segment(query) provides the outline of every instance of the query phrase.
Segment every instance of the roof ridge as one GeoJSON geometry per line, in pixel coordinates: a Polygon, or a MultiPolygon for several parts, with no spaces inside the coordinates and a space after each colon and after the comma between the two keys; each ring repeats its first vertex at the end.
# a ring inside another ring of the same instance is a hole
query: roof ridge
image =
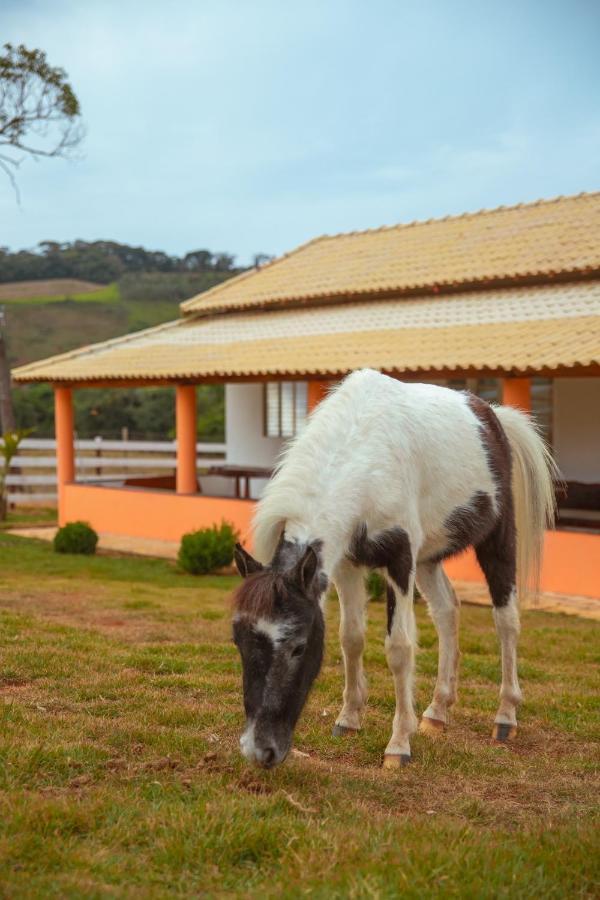
{"type": "MultiPolygon", "coordinates": [[[[343,237],[373,234],[389,231],[393,231],[425,225],[429,225],[436,222],[443,222],[474,218],[519,209],[548,205],[562,201],[596,197],[600,196],[600,191],[582,191],[576,194],[568,195],[558,195],[548,198],[539,198],[534,201],[517,203],[470,211],[466,211],[460,214],[431,217],[424,219],[414,219],[408,222],[401,222],[390,225],[385,225],[371,228],[337,232],[332,234],[324,234],[307,243],[322,240],[331,240],[343,237]]],[[[295,249],[302,249],[306,244],[295,249]]]]}
{"type": "Polygon", "coordinates": [[[205,291],[202,291],[195,295],[180,303],[180,311],[185,314],[191,305],[201,298],[204,300],[217,294],[223,290],[249,277],[274,266],[293,256],[312,244],[327,238],[329,236],[324,234],[308,240],[289,251],[287,251],[281,255],[270,260],[259,267],[253,266],[234,277],[223,281],[205,291]]]}

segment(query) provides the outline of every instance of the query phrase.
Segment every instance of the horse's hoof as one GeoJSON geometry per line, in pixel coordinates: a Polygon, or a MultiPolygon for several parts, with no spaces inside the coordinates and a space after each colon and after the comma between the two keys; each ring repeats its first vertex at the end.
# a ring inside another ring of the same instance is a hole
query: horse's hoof
{"type": "Polygon", "coordinates": [[[392,770],[398,769],[412,762],[410,754],[384,754],[383,768],[392,770]]]}
{"type": "Polygon", "coordinates": [[[505,743],[504,742],[515,740],[517,731],[517,726],[506,723],[495,723],[493,728],[492,737],[494,741],[505,743]]]}
{"type": "Polygon", "coordinates": [[[336,723],[332,730],[332,735],[335,737],[341,737],[358,734],[358,729],[356,729],[336,723]]]}
{"type": "Polygon", "coordinates": [[[420,733],[425,734],[431,737],[436,738],[442,735],[445,731],[446,725],[443,721],[425,716],[423,716],[420,722],[418,729],[420,733]]]}

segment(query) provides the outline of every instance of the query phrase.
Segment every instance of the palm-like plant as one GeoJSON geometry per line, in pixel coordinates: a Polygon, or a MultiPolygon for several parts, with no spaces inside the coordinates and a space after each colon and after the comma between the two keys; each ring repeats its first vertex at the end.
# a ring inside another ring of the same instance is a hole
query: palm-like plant
{"type": "Polygon", "coordinates": [[[32,429],[19,429],[8,431],[3,434],[0,443],[0,521],[6,520],[8,508],[7,497],[7,487],[6,482],[12,460],[16,455],[22,441],[32,433],[32,429]]]}

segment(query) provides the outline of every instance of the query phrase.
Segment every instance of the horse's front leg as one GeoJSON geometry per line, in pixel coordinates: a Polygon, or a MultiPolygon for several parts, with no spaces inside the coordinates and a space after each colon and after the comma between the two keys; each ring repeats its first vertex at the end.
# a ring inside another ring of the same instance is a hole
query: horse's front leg
{"type": "Polygon", "coordinates": [[[401,590],[396,583],[390,580],[387,589],[388,615],[388,631],[385,641],[386,657],[394,679],[396,706],[392,735],[385,751],[383,764],[385,768],[397,768],[411,760],[410,738],[417,728],[417,721],[413,704],[413,689],[416,636],[416,627],[413,604],[414,582],[414,571],[407,578],[406,590],[401,590]]]}
{"type": "Polygon", "coordinates": [[[363,669],[362,658],[365,640],[365,610],[367,598],[363,570],[343,562],[336,572],[334,579],[340,602],[340,627],[339,634],[344,663],[345,679],[345,686],[343,694],[343,705],[333,729],[333,736],[340,736],[357,732],[361,727],[361,715],[367,699],[367,684],[363,669]]]}
{"type": "Polygon", "coordinates": [[[438,652],[438,673],[432,701],[423,714],[419,730],[424,733],[434,737],[442,733],[448,722],[449,709],[456,700],[459,656],[458,631],[460,606],[454,590],[440,563],[423,563],[417,567],[417,584],[427,600],[429,611],[437,632],[439,645],[438,652]]]}

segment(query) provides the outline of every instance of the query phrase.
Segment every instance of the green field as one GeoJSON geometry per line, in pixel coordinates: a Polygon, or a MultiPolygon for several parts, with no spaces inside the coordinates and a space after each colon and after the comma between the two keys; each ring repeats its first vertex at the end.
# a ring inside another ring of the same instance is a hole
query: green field
{"type": "Polygon", "coordinates": [[[5,306],[8,353],[11,365],[16,366],[77,348],[83,345],[103,341],[178,318],[180,302],[237,274],[237,269],[229,272],[206,272],[187,276],[180,273],[127,273],[117,282],[81,292],[63,293],[63,285],[91,285],[71,279],[51,279],[39,282],[40,294],[36,292],[36,281],[0,285],[0,304],[5,306]]]}
{"type": "Polygon", "coordinates": [[[115,285],[110,285],[105,289],[69,299],[57,299],[53,296],[21,299],[10,302],[4,301],[5,306],[8,353],[11,366],[20,365],[77,348],[85,344],[99,342],[178,318],[180,305],[175,301],[121,300],[115,285]]]}
{"type": "Polygon", "coordinates": [[[120,298],[119,288],[115,282],[89,291],[58,294],[28,294],[27,296],[3,297],[0,302],[16,306],[49,304],[71,302],[84,303],[89,302],[105,304],[118,302],[120,298]]]}
{"type": "MultiPolygon", "coordinates": [[[[525,697],[518,740],[512,747],[496,746],[488,739],[497,699],[499,664],[489,610],[473,607],[463,609],[460,701],[447,735],[434,744],[421,735],[414,738],[414,763],[398,772],[382,772],[380,765],[393,714],[393,690],[383,653],[384,605],[372,604],[366,662],[371,694],[364,732],[352,740],[333,739],[329,734],[340,704],[342,678],[335,602],[329,602],[327,652],[323,670],[298,727],[296,745],[304,754],[271,773],[250,769],[239,756],[236,744],[242,723],[239,661],[230,637],[228,598],[236,578],[182,576],[166,561],[104,557],[88,559],[55,556],[48,546],[0,533],[0,897],[313,897],[324,898],[467,897],[554,898],[599,896],[598,748],[600,725],[597,699],[600,628],[590,621],[532,612],[525,613],[520,668],[525,697]]],[[[436,641],[431,623],[419,604],[418,707],[423,710],[431,694],[436,663],[436,641]]]]}
{"type": "MultiPolygon", "coordinates": [[[[13,367],[154,326],[180,317],[179,302],[198,288],[209,287],[236,273],[208,272],[195,276],[144,273],[124,276],[119,283],[63,298],[57,293],[65,280],[49,280],[43,283],[49,292],[43,296],[35,296],[36,282],[13,283],[14,300],[7,299],[12,285],[0,285],[0,305],[4,305],[9,363],[13,367]],[[180,299],[161,299],[175,294],[180,299]]],[[[173,391],[145,389],[129,389],[117,391],[79,390],[75,397],[76,427],[80,437],[92,437],[100,432],[106,437],[120,438],[122,426],[127,426],[130,436],[142,439],[169,439],[174,428],[173,391]]],[[[18,425],[33,429],[34,437],[50,437],[54,434],[52,390],[46,385],[27,385],[14,388],[14,402],[18,425]]],[[[223,440],[224,424],[224,401],[222,388],[215,390],[208,386],[198,388],[198,418],[199,436],[206,440],[223,440]]]]}

